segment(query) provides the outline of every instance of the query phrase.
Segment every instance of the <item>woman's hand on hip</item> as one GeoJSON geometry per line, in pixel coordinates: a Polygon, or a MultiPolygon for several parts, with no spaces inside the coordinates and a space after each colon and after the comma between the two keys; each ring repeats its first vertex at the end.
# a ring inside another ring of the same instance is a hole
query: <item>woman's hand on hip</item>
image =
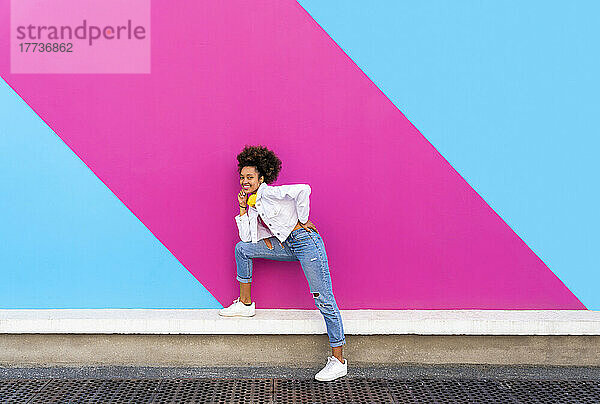
{"type": "Polygon", "coordinates": [[[315,225],[309,220],[305,223],[304,224],[299,221],[298,222],[302,228],[303,228],[308,231],[314,230],[314,231],[318,233],[318,231],[315,225]]]}

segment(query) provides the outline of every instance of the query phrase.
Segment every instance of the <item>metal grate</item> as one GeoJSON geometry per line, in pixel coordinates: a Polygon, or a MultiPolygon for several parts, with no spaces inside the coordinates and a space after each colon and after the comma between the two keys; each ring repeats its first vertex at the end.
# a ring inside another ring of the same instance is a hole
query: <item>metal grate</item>
{"type": "Polygon", "coordinates": [[[29,403],[140,403],[146,403],[151,402],[153,395],[159,386],[160,380],[126,380],[122,379],[104,380],[91,380],[87,379],[79,380],[68,380],[54,379],[49,382],[29,403]]]}
{"type": "Polygon", "coordinates": [[[274,385],[274,403],[389,403],[393,401],[385,386],[385,381],[377,379],[351,378],[342,378],[329,382],[321,382],[313,380],[276,379],[274,385]]]}
{"type": "Polygon", "coordinates": [[[0,380],[0,403],[13,403],[27,402],[39,392],[48,382],[47,380],[29,380],[25,379],[23,380],[8,380],[6,381],[0,380]]]}
{"type": "Polygon", "coordinates": [[[437,379],[399,380],[389,379],[388,386],[395,402],[412,403],[432,402],[441,403],[472,403],[491,402],[514,403],[600,403],[600,381],[567,381],[545,380],[471,380],[451,379],[441,380],[437,379]]]}
{"type": "Polygon", "coordinates": [[[272,403],[273,387],[272,379],[176,379],[176,380],[164,380],[154,399],[153,403],[236,403],[272,403]]]}
{"type": "Polygon", "coordinates": [[[393,397],[395,402],[408,403],[421,403],[425,402],[448,403],[513,402],[505,395],[503,395],[499,388],[493,381],[481,380],[468,380],[448,379],[444,380],[432,379],[408,380],[393,380],[388,380],[388,387],[393,397]]]}
{"type": "Polygon", "coordinates": [[[346,377],[330,382],[319,382],[313,379],[225,379],[221,378],[155,379],[44,379],[0,380],[0,403],[233,403],[430,403],[546,403],[550,402],[567,403],[600,403],[600,380],[519,380],[436,378],[390,378],[386,379],[355,377],[346,377]]]}
{"type": "Polygon", "coordinates": [[[498,382],[505,390],[510,392],[514,398],[518,398],[518,402],[523,403],[557,402],[564,403],[596,403],[600,402],[600,382],[576,381],[559,381],[555,380],[543,381],[526,381],[512,380],[498,382]]]}

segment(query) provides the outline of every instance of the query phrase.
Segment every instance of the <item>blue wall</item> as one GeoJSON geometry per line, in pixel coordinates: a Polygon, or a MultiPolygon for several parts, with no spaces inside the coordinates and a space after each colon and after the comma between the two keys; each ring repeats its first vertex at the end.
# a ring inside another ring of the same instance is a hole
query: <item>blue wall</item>
{"type": "Polygon", "coordinates": [[[310,14],[465,179],[589,309],[600,310],[600,273],[594,252],[600,241],[598,234],[600,220],[597,211],[599,166],[597,157],[600,140],[597,122],[600,109],[600,54],[598,50],[600,1],[454,1],[430,0],[408,1],[384,0],[378,1],[298,0],[310,14]]]}
{"type": "Polygon", "coordinates": [[[221,308],[220,304],[173,256],[156,238],[10,87],[0,78],[0,186],[3,196],[0,200],[0,251],[3,280],[0,284],[0,308],[221,308]]]}

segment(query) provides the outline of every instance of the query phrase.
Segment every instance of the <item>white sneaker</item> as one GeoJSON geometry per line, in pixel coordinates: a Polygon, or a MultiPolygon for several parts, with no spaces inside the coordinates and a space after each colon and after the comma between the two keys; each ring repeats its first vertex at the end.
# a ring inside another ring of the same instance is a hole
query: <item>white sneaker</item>
{"type": "Polygon", "coordinates": [[[327,358],[327,363],[324,368],[315,375],[315,379],[321,381],[331,381],[347,374],[347,359],[344,359],[343,365],[335,356],[331,356],[327,358]]]}
{"type": "Polygon", "coordinates": [[[239,297],[234,300],[232,304],[228,307],[224,308],[219,311],[219,315],[229,317],[237,316],[246,317],[250,317],[255,315],[255,302],[253,302],[248,306],[241,302],[239,297]]]}

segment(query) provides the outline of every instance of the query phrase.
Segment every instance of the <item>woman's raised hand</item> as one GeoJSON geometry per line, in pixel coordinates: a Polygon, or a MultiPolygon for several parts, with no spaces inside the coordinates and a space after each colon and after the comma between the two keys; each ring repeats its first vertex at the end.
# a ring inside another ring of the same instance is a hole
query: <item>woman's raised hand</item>
{"type": "Polygon", "coordinates": [[[238,201],[240,206],[246,206],[247,204],[248,195],[246,194],[244,190],[241,190],[238,195],[238,201]]]}

